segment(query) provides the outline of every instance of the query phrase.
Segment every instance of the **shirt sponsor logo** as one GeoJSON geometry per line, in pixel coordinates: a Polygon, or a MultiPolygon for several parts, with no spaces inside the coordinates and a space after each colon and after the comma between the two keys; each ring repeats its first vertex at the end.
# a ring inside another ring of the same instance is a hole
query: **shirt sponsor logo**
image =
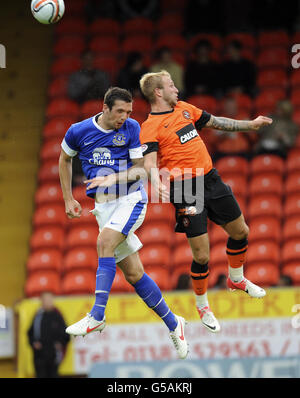
{"type": "Polygon", "coordinates": [[[193,124],[192,123],[187,126],[186,126],[177,132],[176,133],[179,138],[181,144],[186,144],[184,143],[188,142],[196,137],[199,137],[198,133],[193,124]]]}
{"type": "Polygon", "coordinates": [[[91,159],[89,159],[89,163],[92,164],[100,166],[112,166],[115,164],[115,160],[112,160],[111,157],[111,151],[108,149],[104,147],[99,147],[93,150],[93,158],[91,159]]]}

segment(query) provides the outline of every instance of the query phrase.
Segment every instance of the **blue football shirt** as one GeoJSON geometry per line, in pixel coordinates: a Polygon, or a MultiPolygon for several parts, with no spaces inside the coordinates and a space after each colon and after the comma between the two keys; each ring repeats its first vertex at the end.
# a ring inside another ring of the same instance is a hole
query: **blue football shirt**
{"type": "MultiPolygon", "coordinates": [[[[115,172],[116,173],[127,170],[133,165],[132,159],[143,157],[139,138],[140,128],[139,122],[129,117],[124,123],[120,129],[112,130],[104,130],[98,125],[97,120],[101,113],[92,117],[71,125],[64,138],[61,145],[62,149],[71,157],[78,155],[82,165],[82,169],[87,179],[91,179],[97,176],[105,176],[115,172]]],[[[122,184],[117,184],[110,187],[98,187],[91,189],[87,188],[87,195],[94,198],[96,192],[123,195],[136,191],[141,191],[143,200],[147,202],[147,196],[141,180],[122,184]]]]}

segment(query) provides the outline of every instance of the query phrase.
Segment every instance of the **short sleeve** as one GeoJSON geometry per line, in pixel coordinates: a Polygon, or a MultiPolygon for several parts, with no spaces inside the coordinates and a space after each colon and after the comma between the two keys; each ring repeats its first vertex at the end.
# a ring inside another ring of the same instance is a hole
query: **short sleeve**
{"type": "Polygon", "coordinates": [[[76,141],[74,135],[73,126],[71,126],[68,130],[61,144],[62,149],[71,157],[73,157],[77,155],[78,151],[78,149],[76,145],[76,141]]]}

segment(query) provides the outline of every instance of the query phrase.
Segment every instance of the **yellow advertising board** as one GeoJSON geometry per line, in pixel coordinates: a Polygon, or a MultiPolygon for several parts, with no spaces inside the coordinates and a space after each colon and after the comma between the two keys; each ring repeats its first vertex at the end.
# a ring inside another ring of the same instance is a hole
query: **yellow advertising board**
{"type": "MultiPolygon", "coordinates": [[[[292,311],[294,304],[300,304],[300,289],[294,288],[269,288],[264,299],[253,299],[241,291],[231,293],[226,290],[215,290],[208,293],[209,302],[217,318],[234,320],[252,318],[279,318],[296,316],[292,311]]],[[[161,322],[160,318],[151,310],[144,303],[136,294],[126,294],[122,295],[112,294],[109,298],[106,313],[107,325],[118,324],[140,324],[161,322]]],[[[40,304],[39,299],[26,299],[18,304],[17,310],[19,317],[18,344],[18,373],[20,377],[34,377],[33,359],[32,350],[28,343],[27,331],[40,304]]],[[[94,296],[87,296],[57,297],[54,304],[61,312],[67,325],[77,322],[89,312],[94,302],[94,296]]],[[[164,293],[165,298],[173,312],[184,317],[189,321],[197,321],[199,317],[195,307],[194,294],[190,291],[164,293]]],[[[74,357],[73,342],[71,341],[59,370],[61,375],[72,375],[74,371],[74,357]]]]}

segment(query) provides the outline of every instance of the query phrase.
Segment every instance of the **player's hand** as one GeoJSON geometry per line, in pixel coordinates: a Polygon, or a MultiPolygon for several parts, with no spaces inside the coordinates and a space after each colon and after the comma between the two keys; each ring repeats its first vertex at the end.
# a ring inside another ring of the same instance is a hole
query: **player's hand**
{"type": "Polygon", "coordinates": [[[170,202],[170,199],[169,192],[166,186],[160,182],[158,184],[152,183],[154,187],[155,192],[155,196],[156,196],[163,202],[170,202]]]}
{"type": "Polygon", "coordinates": [[[72,219],[73,218],[79,218],[81,215],[82,209],[80,203],[73,198],[73,199],[65,201],[65,211],[68,217],[68,218],[72,219]]]}
{"type": "Polygon", "coordinates": [[[259,116],[251,122],[251,125],[252,129],[257,130],[262,127],[268,125],[272,124],[273,120],[271,118],[263,116],[259,116]]]}
{"type": "Polygon", "coordinates": [[[117,183],[116,175],[115,174],[111,174],[107,176],[99,176],[89,180],[85,180],[84,183],[89,184],[88,189],[91,189],[97,187],[109,187],[117,183]]]}

